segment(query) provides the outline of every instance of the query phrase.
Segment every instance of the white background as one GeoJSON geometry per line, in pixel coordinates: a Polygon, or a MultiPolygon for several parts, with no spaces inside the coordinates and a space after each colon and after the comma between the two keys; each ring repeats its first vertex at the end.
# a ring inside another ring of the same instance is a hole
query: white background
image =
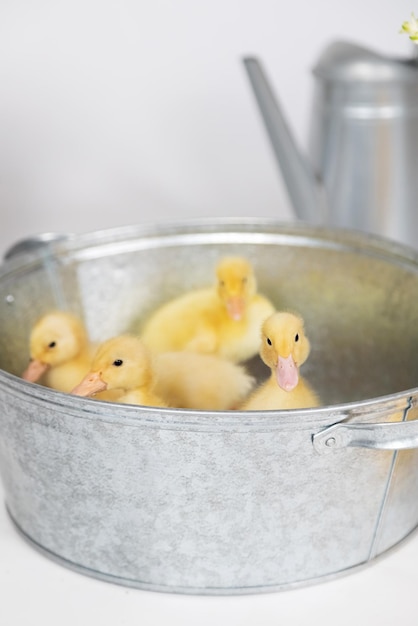
{"type": "MultiPolygon", "coordinates": [[[[324,46],[341,37],[391,55],[410,55],[412,47],[407,37],[398,33],[402,21],[418,10],[408,0],[302,0],[298,2],[263,0],[148,0],[1,0],[0,11],[0,255],[20,238],[47,231],[80,232],[135,223],[204,216],[262,216],[291,219],[291,208],[240,59],[254,53],[263,61],[302,149],[306,146],[313,80],[310,72],[324,46]]],[[[0,622],[2,626],[97,624],[101,626],[217,625],[221,626],[320,625],[417,626],[418,540],[417,536],[384,559],[352,575],[318,586],[276,594],[228,598],[183,597],[131,590],[93,580],[69,571],[39,555],[17,535],[2,507],[0,511],[0,622]]]]}
{"type": "Polygon", "coordinates": [[[415,10],[411,0],[194,0],[1,0],[0,7],[0,254],[19,238],[47,231],[79,232],[146,221],[207,216],[266,216],[287,219],[291,216],[287,196],[242,64],[242,56],[256,54],[263,62],[302,150],[307,141],[313,80],[311,71],[324,47],[338,38],[353,41],[390,55],[410,56],[413,46],[406,35],[399,34],[400,25],[415,10]]]}

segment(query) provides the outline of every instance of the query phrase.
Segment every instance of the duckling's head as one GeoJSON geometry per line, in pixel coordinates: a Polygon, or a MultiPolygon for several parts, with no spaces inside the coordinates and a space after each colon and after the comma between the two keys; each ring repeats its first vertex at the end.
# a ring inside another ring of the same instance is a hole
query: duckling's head
{"type": "Polygon", "coordinates": [[[304,323],[301,317],[289,312],[275,312],[265,320],[262,326],[262,341],[260,351],[260,355],[265,364],[275,373],[278,385],[286,391],[290,391],[297,386],[299,378],[299,368],[308,358],[310,351],[310,343],[305,334],[304,323]]]}
{"type": "Polygon", "coordinates": [[[29,345],[31,361],[22,376],[26,380],[34,382],[39,379],[47,369],[67,362],[76,357],[87,344],[87,335],[81,320],[71,313],[62,311],[53,311],[41,317],[32,328],[29,345]]]}
{"type": "Polygon", "coordinates": [[[248,303],[255,294],[257,289],[255,274],[251,265],[248,260],[242,257],[224,257],[218,264],[216,269],[217,283],[217,291],[220,298],[224,304],[227,312],[231,319],[238,321],[243,318],[248,303]]]}
{"type": "Polygon", "coordinates": [[[151,355],[140,339],[133,336],[123,335],[105,341],[98,349],[93,359],[91,370],[72,392],[76,395],[85,396],[91,396],[100,391],[118,389],[125,391],[129,391],[143,387],[148,389],[153,386],[154,378],[151,355]]]}

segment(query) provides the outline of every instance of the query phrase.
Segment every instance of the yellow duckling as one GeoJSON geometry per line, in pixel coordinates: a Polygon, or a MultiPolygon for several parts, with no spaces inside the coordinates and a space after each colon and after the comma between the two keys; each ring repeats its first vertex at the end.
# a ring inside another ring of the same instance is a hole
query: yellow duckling
{"type": "Polygon", "coordinates": [[[287,312],[275,312],[262,325],[260,356],[266,365],[271,368],[271,377],[253,392],[249,398],[239,409],[244,410],[281,410],[301,408],[309,408],[319,406],[320,402],[318,396],[308,383],[299,373],[299,369],[309,356],[310,350],[310,343],[305,333],[303,320],[297,315],[287,312]]]}
{"type": "Polygon", "coordinates": [[[226,410],[234,408],[248,395],[254,384],[254,379],[245,372],[244,368],[215,356],[184,352],[151,354],[140,339],[133,336],[123,335],[109,340],[103,343],[94,357],[91,371],[72,392],[78,395],[91,395],[104,390],[118,389],[123,392],[117,401],[152,406],[169,406],[175,408],[210,410],[226,410]]]}
{"type": "MultiPolygon", "coordinates": [[[[83,324],[77,316],[69,312],[56,310],[46,314],[37,321],[31,330],[29,348],[31,359],[28,366],[22,374],[22,378],[31,382],[40,382],[46,386],[64,392],[70,392],[85,374],[89,371],[95,348],[88,340],[87,333],[83,324]]],[[[106,393],[99,395],[100,399],[116,399],[116,393],[106,393]]]]}
{"type": "Polygon", "coordinates": [[[23,379],[33,382],[41,381],[47,386],[68,393],[80,379],[89,369],[91,363],[92,351],[89,345],[86,332],[82,323],[76,316],[71,313],[62,311],[52,311],[39,319],[33,327],[30,336],[29,348],[31,360],[28,366],[22,375],[23,379]]]}
{"type": "Polygon", "coordinates": [[[248,396],[255,384],[255,379],[247,373],[243,367],[215,355],[203,354],[184,351],[160,353],[155,354],[155,362],[157,374],[156,391],[165,398],[171,407],[191,409],[210,410],[229,410],[234,409],[248,396]]]}
{"type": "Polygon", "coordinates": [[[155,377],[151,354],[142,342],[135,337],[127,336],[111,338],[100,345],[94,357],[90,370],[79,384],[72,390],[73,394],[81,396],[93,396],[99,392],[107,390],[121,390],[121,394],[118,398],[118,402],[148,406],[167,407],[167,403],[154,392],[155,377]]]}
{"type": "Polygon", "coordinates": [[[191,291],[163,305],[149,318],[142,331],[141,338],[152,350],[156,352],[185,350],[218,355],[234,362],[244,361],[257,354],[259,343],[259,330],[262,323],[275,309],[267,298],[257,293],[257,285],[254,271],[249,261],[241,257],[224,257],[216,267],[217,283],[215,287],[191,291]]]}

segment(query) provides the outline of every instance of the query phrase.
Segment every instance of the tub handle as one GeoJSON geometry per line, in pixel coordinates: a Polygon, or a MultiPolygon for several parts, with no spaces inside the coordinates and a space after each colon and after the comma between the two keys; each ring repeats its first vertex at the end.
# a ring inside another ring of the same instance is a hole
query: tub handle
{"type": "Polygon", "coordinates": [[[23,239],[18,241],[9,248],[4,255],[4,260],[8,260],[18,255],[31,252],[47,246],[53,243],[69,239],[71,235],[67,234],[50,232],[48,233],[44,233],[28,238],[23,239]]]}
{"type": "Polygon", "coordinates": [[[338,449],[350,447],[357,447],[381,450],[398,450],[418,448],[418,420],[410,420],[412,421],[378,423],[370,424],[335,424],[312,436],[314,449],[320,454],[326,454],[338,449]]]}

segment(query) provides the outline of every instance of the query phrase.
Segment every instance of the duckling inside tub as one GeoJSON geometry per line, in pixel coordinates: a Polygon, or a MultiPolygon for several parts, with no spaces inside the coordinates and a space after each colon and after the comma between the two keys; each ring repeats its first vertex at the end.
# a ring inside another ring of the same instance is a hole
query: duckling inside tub
{"type": "Polygon", "coordinates": [[[236,407],[251,391],[256,380],[248,374],[243,367],[216,356],[182,351],[166,353],[152,353],[139,338],[131,335],[122,335],[110,339],[101,344],[93,360],[91,370],[72,392],[77,395],[90,396],[105,390],[121,390],[118,402],[151,406],[204,410],[228,410],[236,407]]]}
{"type": "MultiPolygon", "coordinates": [[[[89,371],[96,346],[90,343],[85,327],[79,317],[69,311],[55,310],[47,313],[37,320],[31,330],[29,342],[30,361],[21,378],[30,382],[38,382],[50,388],[67,393],[71,391],[84,375],[89,371]]],[[[116,399],[117,394],[107,392],[100,395],[100,399],[116,399]]]]}
{"type": "Polygon", "coordinates": [[[216,355],[196,353],[184,351],[177,352],[155,353],[155,360],[157,373],[156,382],[156,389],[168,402],[172,407],[213,411],[233,410],[247,397],[254,387],[256,379],[250,375],[244,366],[234,363],[216,355]]]}
{"type": "Polygon", "coordinates": [[[159,407],[168,407],[167,403],[154,391],[155,381],[155,373],[151,353],[140,340],[132,336],[121,336],[109,339],[100,345],[93,359],[90,370],[80,382],[70,391],[75,395],[89,397],[108,390],[117,390],[121,392],[118,398],[118,402],[123,403],[159,407]]]}
{"type": "Polygon", "coordinates": [[[56,310],[43,315],[35,324],[31,330],[29,343],[30,359],[28,366],[22,374],[22,378],[31,382],[37,382],[41,380],[47,386],[65,392],[69,392],[90,367],[92,355],[92,349],[89,344],[86,331],[80,319],[75,315],[69,312],[56,310]]]}
{"type": "Polygon", "coordinates": [[[271,369],[271,374],[267,381],[261,384],[239,408],[243,410],[278,410],[312,408],[320,405],[320,400],[318,395],[308,382],[299,374],[299,368],[308,358],[310,351],[310,343],[305,333],[303,320],[299,315],[285,311],[274,313],[266,319],[262,325],[260,355],[265,364],[271,369]]]}
{"type": "Polygon", "coordinates": [[[140,335],[142,340],[154,351],[162,352],[183,350],[218,355],[234,362],[243,362],[257,354],[259,345],[259,331],[261,324],[274,310],[273,304],[264,296],[257,292],[257,283],[253,267],[247,259],[239,256],[229,256],[221,259],[216,268],[217,284],[209,288],[192,290],[164,304],[153,313],[145,324],[140,335]]]}

